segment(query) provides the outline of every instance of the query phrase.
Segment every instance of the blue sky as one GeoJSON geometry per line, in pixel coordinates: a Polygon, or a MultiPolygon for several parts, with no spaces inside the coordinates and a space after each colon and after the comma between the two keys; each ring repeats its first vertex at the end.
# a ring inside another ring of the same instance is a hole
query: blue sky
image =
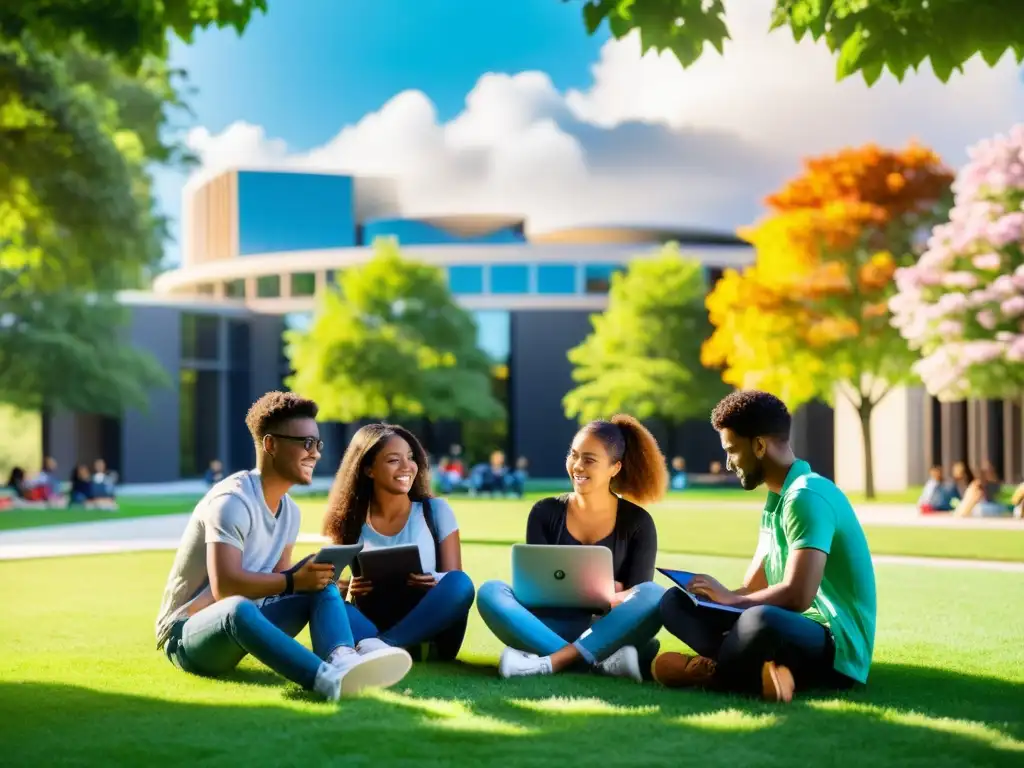
{"type": "MultiPolygon", "coordinates": [[[[773,0],[725,0],[731,37],[724,56],[706,52],[696,65],[684,71],[670,55],[641,57],[636,36],[611,41],[605,31],[588,37],[581,19],[582,0],[519,0],[500,2],[465,0],[271,0],[268,15],[255,17],[241,39],[232,30],[200,33],[191,46],[173,43],[172,63],[190,72],[192,116],[182,125],[206,172],[235,165],[309,168],[393,177],[401,189],[404,214],[498,213],[524,216],[531,233],[577,224],[625,224],[702,227],[728,231],[753,222],[763,211],[761,199],[800,169],[800,158],[870,141],[895,147],[915,138],[936,149],[953,169],[966,160],[966,146],[1024,120],[1024,86],[1009,56],[994,69],[975,62],[944,86],[926,68],[899,83],[887,76],[869,89],[856,77],[836,84],[834,56],[808,39],[797,46],[786,31],[768,33],[773,0]]],[[[157,176],[157,192],[166,213],[177,220],[184,175],[164,171],[157,176]]],[[[167,260],[177,262],[178,245],[170,243],[167,260]]]]}

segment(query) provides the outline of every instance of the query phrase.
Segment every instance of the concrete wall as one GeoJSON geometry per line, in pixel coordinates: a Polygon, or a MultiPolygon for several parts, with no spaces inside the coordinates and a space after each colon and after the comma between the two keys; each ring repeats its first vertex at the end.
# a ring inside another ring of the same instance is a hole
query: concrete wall
{"type": "MultiPolygon", "coordinates": [[[[895,388],[876,407],[871,418],[875,487],[876,491],[900,491],[924,481],[925,467],[925,403],[923,390],[916,388],[895,388]]],[[[835,412],[835,451],[836,483],[845,490],[864,490],[864,465],[862,432],[858,413],[844,397],[837,394],[835,412]]]]}

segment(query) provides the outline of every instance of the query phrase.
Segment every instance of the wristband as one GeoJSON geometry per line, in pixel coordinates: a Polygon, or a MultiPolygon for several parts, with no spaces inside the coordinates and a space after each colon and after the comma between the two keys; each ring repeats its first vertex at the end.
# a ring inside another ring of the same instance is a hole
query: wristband
{"type": "Polygon", "coordinates": [[[283,575],[285,576],[286,582],[286,586],[283,594],[290,595],[294,593],[294,584],[293,575],[290,571],[285,571],[283,575]]]}

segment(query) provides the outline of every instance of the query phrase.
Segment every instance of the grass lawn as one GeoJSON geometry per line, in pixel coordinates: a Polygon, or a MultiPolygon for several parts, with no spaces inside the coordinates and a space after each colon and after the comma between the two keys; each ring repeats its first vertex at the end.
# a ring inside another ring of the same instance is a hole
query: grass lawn
{"type": "MultiPolygon", "coordinates": [[[[225,681],[206,680],[178,672],[154,647],[153,624],[172,552],[0,563],[0,583],[5,584],[4,618],[0,626],[0,716],[4,765],[254,765],[447,766],[458,758],[479,765],[719,766],[789,766],[812,762],[834,766],[1021,766],[1024,756],[1024,611],[1020,611],[1024,574],[891,566],[877,568],[880,608],[875,663],[868,688],[843,696],[801,696],[788,706],[579,675],[512,681],[498,680],[493,666],[500,648],[473,610],[460,664],[418,666],[400,686],[330,705],[318,701],[249,660],[225,681]]],[[[508,575],[508,550],[483,543],[465,547],[465,566],[476,582],[508,575]]],[[[745,560],[667,554],[662,563],[709,571],[731,582],[741,577],[745,560]]],[[[663,647],[678,647],[678,641],[663,635],[663,647]]]]}

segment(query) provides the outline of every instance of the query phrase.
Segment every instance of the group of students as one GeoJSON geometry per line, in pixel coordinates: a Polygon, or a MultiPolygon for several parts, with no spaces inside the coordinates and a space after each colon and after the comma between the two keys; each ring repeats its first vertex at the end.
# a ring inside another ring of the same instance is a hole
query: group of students
{"type": "Polygon", "coordinates": [[[427,455],[415,436],[400,426],[374,423],[359,430],[347,448],[330,493],[322,529],[334,544],[362,544],[364,550],[417,545],[422,569],[402,585],[376,584],[357,573],[335,582],[334,565],[308,558],[293,564],[293,549],[299,530],[299,509],[287,493],[294,484],[309,484],[323,447],[316,424],[317,404],[291,393],[270,392],[252,406],[246,420],[258,452],[256,469],[232,474],[215,485],[195,508],[175,557],[156,624],[157,646],[182,670],[209,677],[227,673],[249,654],[290,680],[332,701],[367,687],[388,687],[402,680],[416,660],[456,659],[474,601],[485,624],[506,646],[497,667],[501,678],[583,671],[661,684],[747,693],[775,701],[790,701],[796,689],[842,689],[866,682],[873,651],[876,610],[874,570],[865,537],[850,503],[836,486],[793,455],[789,440],[791,417],[783,403],[766,392],[737,391],[724,398],[711,414],[731,470],[745,489],[769,488],[757,548],[741,587],[732,591],[708,575],[695,575],[685,587],[666,589],[654,582],[658,540],[654,518],[641,506],[659,500],[667,487],[666,463],[653,436],[633,417],[622,415],[585,425],[573,439],[565,460],[573,491],[536,502],[529,514],[524,535],[527,544],[599,545],[612,551],[615,589],[609,610],[601,615],[578,609],[532,610],[520,602],[510,584],[489,580],[477,589],[463,567],[458,521],[448,502],[431,497],[427,455]],[[663,626],[694,653],[661,652],[656,636],[663,626]],[[308,624],[312,649],[293,639],[308,624]],[[728,612],[698,605],[698,599],[740,609],[728,612]]]}

